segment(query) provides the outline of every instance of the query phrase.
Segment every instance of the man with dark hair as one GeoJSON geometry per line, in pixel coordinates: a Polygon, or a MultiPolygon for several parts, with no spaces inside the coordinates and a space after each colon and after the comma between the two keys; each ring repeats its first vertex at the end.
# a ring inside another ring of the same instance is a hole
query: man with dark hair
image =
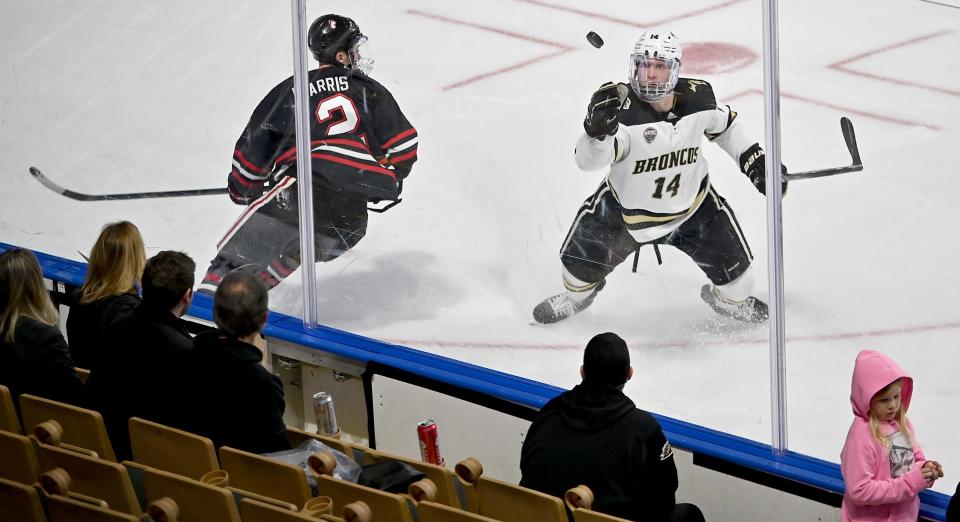
{"type": "Polygon", "coordinates": [[[211,439],[217,447],[226,446],[255,453],[264,453],[289,449],[283,415],[285,406],[282,382],[262,365],[264,354],[256,344],[267,319],[268,311],[267,288],[256,274],[245,271],[235,271],[226,275],[217,288],[214,299],[214,320],[219,330],[199,334],[195,340],[192,356],[192,385],[196,408],[192,430],[211,439]]]}
{"type": "Polygon", "coordinates": [[[595,498],[592,509],[607,514],[632,520],[659,522],[703,522],[703,514],[693,504],[675,504],[675,493],[678,483],[672,449],[656,420],[648,413],[639,409],[621,390],[633,374],[628,348],[623,339],[612,333],[603,333],[592,338],[586,347],[580,373],[583,380],[579,385],[548,402],[532,424],[523,443],[520,463],[522,474],[520,485],[562,498],[567,490],[582,484],[591,488],[595,498]]]}
{"type": "Polygon", "coordinates": [[[196,265],[192,259],[182,252],[164,251],[147,260],[142,277],[142,301],[134,311],[119,319],[107,330],[103,363],[92,370],[87,384],[94,407],[102,414],[118,459],[130,459],[131,453],[128,430],[128,418],[135,416],[170,425],[181,427],[185,424],[185,397],[179,394],[176,384],[184,372],[193,343],[192,338],[180,317],[186,313],[192,300],[196,265]]]}

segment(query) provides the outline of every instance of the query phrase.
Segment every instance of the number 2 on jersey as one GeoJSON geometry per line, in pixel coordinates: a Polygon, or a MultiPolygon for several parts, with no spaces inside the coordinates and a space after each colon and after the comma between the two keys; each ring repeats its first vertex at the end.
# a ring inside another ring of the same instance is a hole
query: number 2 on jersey
{"type": "Polygon", "coordinates": [[[322,125],[328,120],[333,119],[335,111],[340,110],[340,118],[334,119],[328,126],[326,132],[327,136],[350,133],[354,132],[357,128],[359,123],[359,116],[353,101],[342,93],[338,93],[321,101],[318,105],[315,113],[319,123],[322,125]]]}
{"type": "MultiPolygon", "coordinates": [[[[680,186],[680,178],[681,174],[677,173],[673,178],[666,186],[666,190],[671,193],[671,197],[677,196],[680,186]]],[[[665,177],[661,177],[654,180],[656,184],[656,188],[652,196],[653,198],[661,199],[663,195],[664,185],[666,179],[665,177]]]]}

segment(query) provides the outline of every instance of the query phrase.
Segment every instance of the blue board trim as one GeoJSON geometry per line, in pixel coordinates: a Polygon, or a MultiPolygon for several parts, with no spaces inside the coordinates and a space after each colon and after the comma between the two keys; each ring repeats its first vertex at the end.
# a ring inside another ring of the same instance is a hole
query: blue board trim
{"type": "MultiPolygon", "coordinates": [[[[271,312],[265,331],[266,335],[361,362],[375,361],[429,379],[538,409],[565,389],[403,346],[387,343],[323,325],[315,329],[306,329],[298,318],[271,312]]],[[[775,456],[772,446],[690,423],[655,414],[672,445],[687,451],[707,455],[762,472],[792,480],[842,495],[843,483],[838,464],[792,452],[775,456]]],[[[86,272],[86,264],[35,251],[46,278],[76,286],[81,285],[86,272]]],[[[920,494],[922,517],[943,521],[950,496],[937,492],[925,491],[920,494]]],[[[207,295],[197,293],[188,315],[212,321],[212,299],[207,295]]],[[[0,253],[16,246],[0,242],[0,253]]]]}

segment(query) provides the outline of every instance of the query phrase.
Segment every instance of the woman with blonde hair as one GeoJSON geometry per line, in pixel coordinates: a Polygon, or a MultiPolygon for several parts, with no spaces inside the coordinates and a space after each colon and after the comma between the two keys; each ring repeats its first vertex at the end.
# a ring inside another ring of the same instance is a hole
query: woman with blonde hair
{"type": "Polygon", "coordinates": [[[23,392],[65,402],[83,404],[83,387],[70,356],[68,346],[57,326],[58,319],[56,311],[44,286],[41,270],[36,257],[28,250],[16,248],[0,254],[0,383],[10,388],[15,404],[20,403],[16,399],[23,392]]]}
{"type": "Polygon", "coordinates": [[[136,226],[127,221],[106,224],[91,250],[85,282],[74,294],[76,304],[71,306],[66,325],[67,335],[73,360],[81,367],[91,369],[96,367],[106,329],[115,321],[135,308],[140,302],[137,288],[146,262],[144,245],[139,231],[136,226]]]}

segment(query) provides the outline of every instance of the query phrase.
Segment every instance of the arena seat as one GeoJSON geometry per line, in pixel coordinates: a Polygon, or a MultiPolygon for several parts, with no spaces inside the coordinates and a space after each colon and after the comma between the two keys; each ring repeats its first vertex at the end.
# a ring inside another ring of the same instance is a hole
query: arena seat
{"type": "Polygon", "coordinates": [[[405,497],[400,495],[386,492],[338,479],[328,475],[317,477],[318,494],[330,497],[333,501],[334,515],[344,517],[344,507],[358,501],[367,505],[371,513],[375,514],[377,520],[387,520],[395,522],[413,522],[414,517],[408,504],[409,500],[405,497]]]}
{"type": "Polygon", "coordinates": [[[287,429],[288,439],[295,448],[304,442],[311,439],[317,440],[351,457],[361,465],[368,465],[392,460],[407,464],[422,473],[436,485],[437,490],[436,502],[458,509],[464,508],[460,497],[457,492],[456,478],[452,471],[443,466],[423,462],[418,460],[384,452],[360,445],[348,443],[335,438],[288,427],[287,429]]]}
{"type": "Polygon", "coordinates": [[[58,446],[60,442],[80,447],[94,452],[101,458],[115,462],[116,458],[109,440],[102,417],[99,412],[22,393],[20,397],[20,404],[24,427],[28,432],[33,431],[36,426],[49,420],[55,420],[62,428],[61,441],[40,440],[46,443],[58,446]]]}
{"type": "Polygon", "coordinates": [[[224,446],[219,449],[219,453],[222,469],[228,472],[230,486],[302,507],[313,496],[303,468],[251,453],[224,446]]]}
{"type": "Polygon", "coordinates": [[[14,404],[10,390],[5,385],[0,385],[0,430],[15,433],[22,434],[23,431],[15,409],[14,404]]]}
{"type": "Polygon", "coordinates": [[[457,509],[466,509],[456,489],[456,477],[453,472],[444,466],[422,462],[422,461],[391,454],[368,448],[363,448],[359,450],[364,455],[357,461],[364,465],[389,461],[397,461],[408,465],[424,474],[426,478],[431,480],[437,488],[435,502],[457,509]]]}
{"type": "Polygon", "coordinates": [[[573,515],[574,522],[631,522],[625,519],[596,512],[590,509],[594,500],[593,492],[585,485],[580,485],[567,491],[564,497],[564,502],[573,515]]]}
{"type": "Polygon", "coordinates": [[[166,471],[190,478],[199,480],[208,472],[220,469],[213,443],[210,439],[181,430],[139,418],[134,417],[129,419],[129,431],[134,462],[150,467],[166,471]]]}
{"type": "Polygon", "coordinates": [[[151,504],[167,497],[175,501],[181,520],[188,521],[242,522],[233,495],[226,489],[168,472],[127,462],[123,463],[129,468],[135,468],[142,471],[146,497],[151,504]]]}
{"type": "Polygon", "coordinates": [[[527,488],[482,476],[482,465],[475,459],[471,457],[457,464],[455,469],[460,481],[464,486],[469,506],[466,510],[505,522],[522,522],[530,520],[536,520],[544,522],[567,522],[567,515],[561,499],[527,488]]]}
{"type": "Polygon", "coordinates": [[[39,462],[33,444],[28,437],[18,434],[4,431],[0,431],[0,472],[0,478],[9,480],[28,485],[35,482],[40,473],[39,462]]]}
{"type": "Polygon", "coordinates": [[[48,522],[38,492],[34,487],[4,478],[0,478],[0,517],[0,522],[48,522]]]}
{"type": "Polygon", "coordinates": [[[495,519],[464,511],[434,502],[422,501],[417,504],[417,509],[419,516],[419,522],[500,522],[495,519]]]}
{"type": "Polygon", "coordinates": [[[135,493],[129,476],[124,466],[115,462],[80,454],[33,440],[38,454],[41,472],[45,472],[59,468],[64,470],[69,474],[70,480],[69,489],[77,493],[104,501],[111,510],[136,515],[143,512],[135,493]]]}
{"type": "Polygon", "coordinates": [[[46,500],[49,516],[49,522],[137,522],[141,520],[140,516],[132,515],[94,505],[59,495],[47,495],[46,500]]]}

